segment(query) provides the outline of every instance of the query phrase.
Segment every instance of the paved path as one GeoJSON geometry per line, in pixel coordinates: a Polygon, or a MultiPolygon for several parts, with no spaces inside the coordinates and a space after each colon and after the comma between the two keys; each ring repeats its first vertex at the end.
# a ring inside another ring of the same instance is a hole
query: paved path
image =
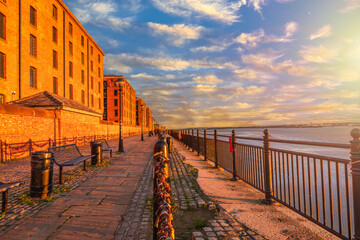
{"type": "MultiPolygon", "coordinates": [[[[78,239],[99,239],[103,240],[108,239],[133,239],[139,228],[140,222],[147,218],[142,218],[146,214],[150,216],[150,212],[144,213],[144,209],[150,189],[151,174],[143,174],[145,170],[151,173],[149,170],[153,151],[153,146],[156,141],[155,137],[150,138],[146,137],[144,142],[141,142],[139,136],[124,139],[125,154],[115,154],[112,160],[112,164],[82,183],[76,188],[57,199],[51,204],[29,217],[24,219],[16,226],[9,229],[0,239],[78,239]],[[136,206],[141,206],[140,211],[136,211],[136,206]],[[122,230],[126,227],[126,231],[122,230]]],[[[144,230],[148,225],[144,224],[143,229],[144,230]]],[[[151,222],[150,217],[147,221],[151,222]]]]}
{"type": "Polygon", "coordinates": [[[259,235],[269,239],[324,239],[329,240],[338,238],[303,217],[280,204],[270,205],[261,204],[261,200],[264,198],[264,194],[247,184],[241,181],[228,181],[233,175],[223,170],[214,168],[214,164],[209,161],[204,161],[204,156],[199,156],[177,141],[174,141],[174,146],[185,159],[185,163],[189,164],[199,170],[199,175],[197,181],[204,193],[239,222],[258,233],[259,235]]]}

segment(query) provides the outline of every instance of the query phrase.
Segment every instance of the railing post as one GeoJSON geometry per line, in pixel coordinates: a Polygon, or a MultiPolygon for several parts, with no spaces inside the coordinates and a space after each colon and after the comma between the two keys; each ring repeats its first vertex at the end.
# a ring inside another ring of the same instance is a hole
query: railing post
{"type": "Polygon", "coordinates": [[[194,152],[195,151],[194,146],[194,131],[192,128],[192,132],[191,143],[192,152],[194,152]]]}
{"type": "Polygon", "coordinates": [[[0,140],[0,152],[1,156],[0,157],[0,161],[1,163],[4,162],[3,159],[3,147],[2,140],[0,140]]]}
{"type": "Polygon", "coordinates": [[[199,129],[197,129],[197,154],[199,157],[200,153],[200,144],[199,133],[199,129]]]}
{"type": "Polygon", "coordinates": [[[5,162],[7,162],[7,145],[6,140],[4,144],[5,144],[5,149],[4,154],[5,162]]]}
{"type": "Polygon", "coordinates": [[[214,137],[215,153],[215,168],[218,168],[218,158],[217,143],[217,131],[215,128],[214,133],[214,137]]]}
{"type": "Polygon", "coordinates": [[[350,157],[351,161],[350,165],[351,165],[352,180],[353,196],[353,200],[354,230],[354,235],[353,239],[356,240],[360,240],[360,129],[358,128],[354,128],[350,133],[353,139],[353,140],[350,141],[351,147],[350,157]]]}
{"type": "Polygon", "coordinates": [[[31,156],[32,150],[32,141],[33,140],[29,139],[29,156],[31,156]]]}
{"type": "Polygon", "coordinates": [[[207,135],[207,131],[208,130],[204,129],[204,159],[206,162],[207,158],[207,147],[206,149],[207,143],[206,139],[207,135]]]}
{"type": "Polygon", "coordinates": [[[270,139],[269,130],[265,129],[263,133],[264,133],[264,138],[263,136],[264,142],[263,141],[264,151],[264,171],[265,191],[265,198],[261,201],[266,204],[270,204],[274,202],[272,199],[273,192],[272,185],[272,167],[271,160],[270,143],[270,139]]]}
{"type": "Polygon", "coordinates": [[[51,146],[51,138],[49,138],[48,143],[49,149],[51,146]]]}
{"type": "Polygon", "coordinates": [[[233,176],[231,180],[234,181],[236,181],[237,173],[236,175],[237,170],[236,161],[236,141],[235,134],[236,134],[235,130],[232,130],[232,136],[231,140],[232,148],[233,167],[233,176]]]}

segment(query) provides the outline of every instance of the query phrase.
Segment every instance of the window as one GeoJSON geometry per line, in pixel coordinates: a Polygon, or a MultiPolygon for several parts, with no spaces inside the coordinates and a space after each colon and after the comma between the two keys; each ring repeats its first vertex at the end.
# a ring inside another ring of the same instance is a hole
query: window
{"type": "Polygon", "coordinates": [[[5,103],[5,96],[2,94],[0,94],[0,103],[5,103]]]}
{"type": "Polygon", "coordinates": [[[37,78],[36,80],[37,74],[37,69],[33,67],[30,67],[30,87],[35,88],[36,88],[37,80],[36,82],[37,78]]]}
{"type": "Polygon", "coordinates": [[[84,70],[81,70],[81,81],[84,85],[85,79],[85,75],[84,70]]]}
{"type": "Polygon", "coordinates": [[[91,71],[93,71],[93,61],[91,61],[91,71]]]}
{"type": "Polygon", "coordinates": [[[114,106],[118,106],[118,100],[116,98],[114,101],[114,106]]]}
{"type": "Polygon", "coordinates": [[[0,38],[4,39],[5,41],[6,39],[6,18],[1,12],[0,15],[0,38]]]}
{"type": "Polygon", "coordinates": [[[100,54],[98,54],[98,63],[100,63],[100,54]]]}
{"type": "Polygon", "coordinates": [[[6,56],[5,54],[0,52],[0,78],[6,78],[6,56]]]}
{"type": "Polygon", "coordinates": [[[101,85],[99,81],[98,83],[98,90],[99,94],[101,90],[101,85]]]}
{"type": "Polygon", "coordinates": [[[94,97],[95,96],[91,95],[91,106],[94,107],[94,97]]]}
{"type": "Polygon", "coordinates": [[[69,54],[72,55],[73,55],[73,45],[71,41],[69,41],[69,54]]]}
{"type": "Polygon", "coordinates": [[[72,101],[73,99],[73,85],[71,84],[69,84],[69,97],[72,101]]]}
{"type": "Polygon", "coordinates": [[[69,65],[69,76],[72,77],[73,77],[73,64],[70,60],[69,65]]]}
{"type": "Polygon", "coordinates": [[[114,114],[116,118],[118,115],[118,110],[114,110],[114,114]]]}
{"type": "Polygon", "coordinates": [[[90,49],[91,51],[91,55],[93,55],[93,47],[91,45],[90,49]]]}
{"type": "Polygon", "coordinates": [[[117,96],[117,90],[114,90],[114,96],[117,96]]]}
{"type": "Polygon", "coordinates": [[[53,9],[52,14],[54,19],[57,19],[57,13],[58,15],[57,9],[58,8],[54,5],[53,4],[53,9]]]}
{"type": "Polygon", "coordinates": [[[57,69],[58,67],[58,54],[54,49],[53,51],[53,67],[57,69]]]}
{"type": "Polygon", "coordinates": [[[73,30],[72,25],[69,21],[69,34],[72,35],[73,34],[73,30]]]}
{"type": "Polygon", "coordinates": [[[36,42],[36,37],[32,35],[30,35],[30,54],[35,57],[36,57],[36,51],[37,53],[36,49],[37,45],[36,47],[37,43],[36,45],[37,40],[36,42]]]}
{"type": "Polygon", "coordinates": [[[93,89],[94,81],[93,82],[93,77],[91,77],[91,89],[93,89]]]}
{"type": "Polygon", "coordinates": [[[85,91],[83,90],[81,90],[81,100],[84,105],[85,103],[85,91]]]}
{"type": "Polygon", "coordinates": [[[101,109],[101,99],[99,97],[98,102],[98,108],[101,109]]]}
{"type": "Polygon", "coordinates": [[[84,46],[84,38],[85,37],[81,36],[81,46],[84,46]]]}
{"type": "Polygon", "coordinates": [[[30,23],[34,26],[36,26],[36,22],[37,24],[36,20],[37,16],[36,15],[36,11],[31,5],[30,8],[30,23]]]}
{"type": "Polygon", "coordinates": [[[57,43],[57,41],[58,35],[57,37],[58,33],[57,35],[57,30],[54,26],[53,28],[52,35],[53,38],[53,42],[57,43]]]}
{"type": "Polygon", "coordinates": [[[84,64],[84,53],[82,51],[81,56],[81,62],[83,66],[84,64]]]}
{"type": "Polygon", "coordinates": [[[101,74],[100,73],[100,67],[98,67],[98,76],[99,78],[101,74]]]}
{"type": "Polygon", "coordinates": [[[53,77],[53,92],[54,94],[58,94],[58,79],[55,77],[53,77]]]}

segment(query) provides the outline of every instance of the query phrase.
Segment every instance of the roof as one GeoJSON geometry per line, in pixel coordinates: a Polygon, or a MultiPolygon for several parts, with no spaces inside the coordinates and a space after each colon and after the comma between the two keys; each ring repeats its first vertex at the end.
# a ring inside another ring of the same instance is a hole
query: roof
{"type": "Polygon", "coordinates": [[[97,112],[84,105],[69,99],[60,96],[46,91],[44,91],[15,101],[10,102],[11,104],[15,104],[29,107],[38,108],[56,107],[63,108],[65,107],[95,114],[101,114],[97,112]]]}

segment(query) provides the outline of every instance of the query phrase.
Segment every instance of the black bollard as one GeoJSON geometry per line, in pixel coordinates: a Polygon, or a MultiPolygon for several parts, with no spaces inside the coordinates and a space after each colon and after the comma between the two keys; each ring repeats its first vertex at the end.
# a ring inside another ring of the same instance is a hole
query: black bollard
{"type": "Polygon", "coordinates": [[[101,163],[103,159],[102,154],[102,143],[98,141],[93,141],[90,143],[91,147],[91,155],[96,155],[91,158],[91,164],[93,165],[97,165],[101,163]]]}
{"type": "Polygon", "coordinates": [[[54,158],[54,154],[50,152],[39,151],[37,152],[32,152],[31,157],[31,173],[30,194],[31,198],[38,198],[43,199],[47,197],[52,191],[53,167],[53,163],[52,158],[54,158]]]}
{"type": "Polygon", "coordinates": [[[173,140],[171,137],[167,137],[166,139],[167,145],[168,143],[168,148],[169,154],[172,152],[173,140]]]}
{"type": "Polygon", "coordinates": [[[163,152],[165,157],[168,158],[168,144],[163,140],[159,140],[155,143],[154,148],[154,154],[159,152],[163,152]]]}

